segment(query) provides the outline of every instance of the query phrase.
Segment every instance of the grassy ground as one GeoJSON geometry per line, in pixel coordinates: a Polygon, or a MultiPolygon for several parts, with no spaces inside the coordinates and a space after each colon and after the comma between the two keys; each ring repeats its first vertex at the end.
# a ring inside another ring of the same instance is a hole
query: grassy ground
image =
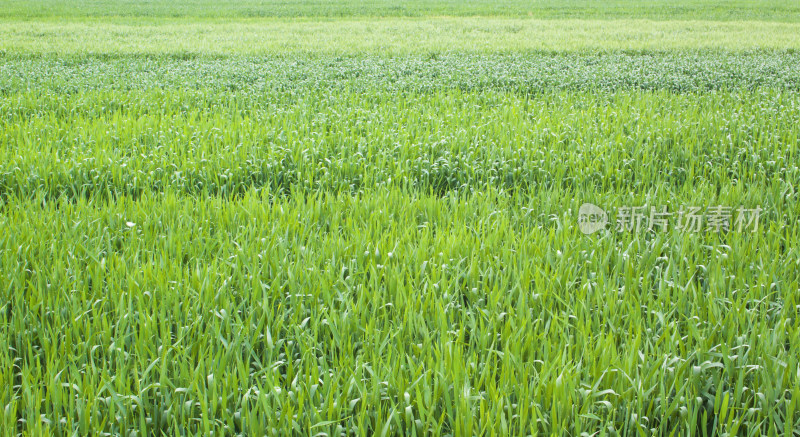
{"type": "Polygon", "coordinates": [[[146,21],[113,20],[107,21],[21,21],[5,23],[0,28],[0,51],[13,54],[126,54],[218,56],[222,55],[329,54],[360,54],[401,55],[445,52],[496,53],[592,51],[715,50],[742,51],[764,49],[794,52],[800,48],[800,23],[787,23],[752,21],[717,22],[701,21],[603,20],[536,20],[516,18],[441,18],[401,18],[319,21],[270,19],[199,22],[185,19],[146,21]]]}
{"type": "Polygon", "coordinates": [[[793,5],[787,3],[673,2],[629,3],[509,3],[502,13],[496,3],[375,4],[355,11],[354,3],[213,4],[165,3],[49,3],[45,14],[34,3],[4,2],[0,12],[0,255],[0,430],[3,435],[77,434],[82,435],[532,435],[798,435],[800,431],[800,207],[800,58],[793,5]],[[614,217],[622,206],[666,207],[675,214],[687,207],[763,208],[758,226],[731,229],[690,231],[676,227],[615,231],[584,235],[577,224],[582,203],[594,202],[614,217]]]}
{"type": "Polygon", "coordinates": [[[585,18],[620,19],[643,18],[659,20],[734,20],[800,21],[800,6],[796,2],[775,0],[651,0],[644,2],[637,0],[586,1],[582,0],[495,0],[403,0],[399,1],[379,0],[364,3],[351,0],[290,0],[276,1],[254,0],[185,0],[173,2],[162,1],[116,0],[1,0],[0,17],[16,19],[42,18],[77,19],[92,17],[135,17],[242,18],[271,17],[284,18],[310,17],[323,18],[368,17],[486,16],[499,16],[537,18],[585,18]]]}

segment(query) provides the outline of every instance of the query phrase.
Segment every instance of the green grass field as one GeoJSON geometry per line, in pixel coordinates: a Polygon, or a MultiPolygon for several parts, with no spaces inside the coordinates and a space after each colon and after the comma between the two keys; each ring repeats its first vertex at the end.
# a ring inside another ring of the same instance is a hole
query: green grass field
{"type": "Polygon", "coordinates": [[[21,20],[36,18],[66,19],[94,17],[163,18],[230,18],[267,17],[288,18],[409,17],[448,16],[497,16],[551,18],[582,18],[591,17],[607,19],[631,18],[668,19],[734,20],[749,19],[783,22],[800,22],[800,4],[779,0],[652,0],[645,2],[633,0],[538,0],[534,1],[518,0],[401,0],[397,1],[377,0],[362,4],[353,0],[284,0],[280,1],[258,0],[183,0],[176,2],[161,0],[77,0],[68,2],[59,0],[3,0],[0,17],[21,20]]]}
{"type": "Polygon", "coordinates": [[[487,436],[567,435],[800,436],[800,3],[780,1],[450,1],[260,1],[0,1],[0,435],[487,436]],[[583,234],[584,203],[601,206],[609,215],[605,231],[583,234]],[[624,226],[626,207],[642,207],[644,226],[624,226]],[[692,206],[703,220],[697,230],[678,226],[692,206]],[[650,209],[673,213],[665,230],[650,209]]]}

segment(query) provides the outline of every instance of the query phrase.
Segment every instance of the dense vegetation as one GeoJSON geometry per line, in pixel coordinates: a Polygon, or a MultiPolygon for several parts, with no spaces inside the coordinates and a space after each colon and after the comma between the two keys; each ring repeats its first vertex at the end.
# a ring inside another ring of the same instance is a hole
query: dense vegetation
{"type": "MultiPolygon", "coordinates": [[[[392,53],[251,48],[256,55],[228,55],[196,43],[188,53],[179,46],[192,38],[158,21],[176,16],[202,28],[209,16],[326,16],[312,23],[337,26],[337,15],[501,15],[495,4],[441,2],[430,5],[381,3],[356,11],[350,3],[286,2],[270,10],[257,3],[117,2],[120,13],[104,12],[108,2],[2,2],[0,17],[11,23],[16,42],[4,42],[0,63],[0,429],[4,435],[638,435],[800,435],[800,147],[800,57],[789,44],[744,50],[652,50],[646,31],[629,51],[627,40],[598,52],[566,50],[434,50],[405,41],[392,53]],[[662,229],[613,230],[585,236],[578,228],[578,208],[588,201],[614,214],[620,207],[700,207],[763,208],[759,223],[750,229],[662,229]],[[33,7],[48,3],[56,23],[152,16],[163,38],[147,50],[121,43],[83,52],[73,39],[64,54],[49,44],[48,18],[33,7]]],[[[596,8],[604,18],[658,19],[688,7],[697,18],[723,20],[726,13],[775,22],[774,33],[796,21],[791,3],[705,2],[693,5],[674,0],[636,9],[629,3],[534,3],[534,18],[579,17],[596,8]]],[[[523,2],[510,2],[506,15],[526,15],[523,2]]],[[[395,22],[364,20],[380,28],[395,22]]]]}
{"type": "Polygon", "coordinates": [[[744,21],[697,21],[633,19],[608,20],[586,19],[557,20],[501,17],[409,17],[328,19],[228,19],[150,18],[134,17],[130,18],[86,19],[39,19],[12,21],[0,20],[0,55],[103,56],[136,55],[191,57],[342,55],[409,56],[433,56],[455,52],[462,54],[600,53],[677,51],[708,53],[723,51],[730,53],[756,51],[795,54],[800,50],[800,22],[744,21]]]}
{"type": "Polygon", "coordinates": [[[416,17],[439,16],[516,16],[555,19],[592,17],[606,19],[632,18],[702,20],[743,20],[800,21],[800,5],[791,1],[771,0],[651,0],[644,2],[633,0],[588,1],[580,0],[501,0],[497,1],[477,0],[375,0],[366,3],[353,0],[286,0],[276,1],[254,0],[182,0],[177,2],[128,0],[76,0],[68,2],[61,0],[2,0],[0,18],[22,19],[39,18],[57,19],[74,18],[142,17],[147,18],[259,18],[270,17],[283,18],[416,17]]]}

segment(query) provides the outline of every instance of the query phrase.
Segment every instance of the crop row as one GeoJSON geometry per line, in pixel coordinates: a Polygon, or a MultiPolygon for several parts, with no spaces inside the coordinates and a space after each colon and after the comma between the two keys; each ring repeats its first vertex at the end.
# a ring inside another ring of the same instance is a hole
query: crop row
{"type": "Polygon", "coordinates": [[[40,192],[51,198],[139,196],[143,193],[170,191],[189,194],[236,197],[251,189],[279,194],[321,191],[356,193],[380,186],[395,186],[421,193],[471,192],[489,187],[534,195],[537,190],[558,187],[577,191],[642,193],[656,190],[679,195],[725,195],[731,188],[757,193],[778,193],[776,209],[797,198],[800,101],[795,93],[764,89],[710,93],[702,95],[636,91],[604,92],[551,91],[532,96],[492,91],[466,93],[459,90],[401,94],[327,91],[284,93],[207,92],[195,90],[95,91],[69,95],[25,91],[3,101],[4,117],[0,121],[0,198],[27,197],[40,192]]]}
{"type": "Polygon", "coordinates": [[[666,90],[674,92],[693,92],[739,88],[753,89],[760,87],[794,90],[800,89],[800,54],[789,52],[764,52],[740,53],[684,51],[680,52],[584,54],[509,54],[477,55],[453,53],[423,56],[384,57],[376,56],[291,56],[215,58],[211,57],[83,56],[55,58],[48,56],[8,56],[0,59],[0,95],[7,96],[23,90],[33,90],[37,92],[76,93],[92,90],[133,90],[173,88],[235,91],[259,95],[269,91],[294,92],[298,90],[350,89],[367,92],[376,88],[388,91],[427,91],[445,89],[478,90],[490,89],[532,94],[551,89],[568,90],[618,90],[623,89],[666,90]]]}

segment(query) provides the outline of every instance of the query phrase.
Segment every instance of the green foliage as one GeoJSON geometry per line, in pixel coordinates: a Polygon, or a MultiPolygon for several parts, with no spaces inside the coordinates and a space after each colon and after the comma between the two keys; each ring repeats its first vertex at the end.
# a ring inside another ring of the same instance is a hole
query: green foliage
{"type": "Polygon", "coordinates": [[[62,18],[133,17],[157,18],[162,17],[182,17],[195,19],[214,18],[251,18],[272,17],[285,18],[308,17],[331,18],[356,17],[484,16],[516,16],[542,18],[581,18],[590,17],[608,19],[633,18],[698,20],[758,20],[797,21],[800,17],[800,5],[790,1],[770,0],[649,0],[645,2],[638,0],[587,1],[583,0],[466,0],[375,0],[368,2],[349,0],[287,0],[275,1],[253,0],[185,0],[169,1],[111,0],[4,0],[0,13],[1,18],[62,18]]]}
{"type": "Polygon", "coordinates": [[[393,17],[369,19],[349,18],[319,20],[262,18],[256,19],[230,19],[150,18],[135,18],[0,20],[0,49],[8,54],[85,55],[164,55],[193,57],[243,55],[247,56],[312,54],[317,55],[440,55],[450,52],[483,54],[549,52],[686,51],[741,51],[765,50],[795,53],[800,49],[800,22],[744,21],[697,21],[632,19],[609,20],[587,19],[543,19],[496,17],[393,17]]]}
{"type": "MultiPolygon", "coordinates": [[[[262,3],[114,3],[118,10],[104,12],[105,3],[6,2],[0,15],[43,19],[0,28],[17,39],[0,42],[0,135],[0,430],[3,435],[499,435],[800,435],[800,192],[800,58],[793,50],[792,24],[771,23],[761,35],[779,34],[774,51],[748,51],[727,40],[733,50],[650,50],[650,21],[636,22],[643,40],[615,40],[608,52],[586,53],[583,41],[552,53],[518,50],[526,30],[505,28],[508,45],[492,51],[491,33],[509,22],[487,23],[487,50],[441,51],[433,44],[401,40],[396,52],[338,56],[332,46],[357,51],[337,39],[308,53],[291,46],[268,56],[227,56],[184,28],[156,22],[151,48],[130,45],[129,33],[147,35],[148,28],[127,29],[116,43],[101,32],[81,36],[95,41],[97,53],[74,55],[81,46],[57,26],[89,25],[85,17],[183,19],[217,39],[226,30],[202,19],[226,17],[354,14],[355,4],[283,2],[268,10],[262,3]],[[654,230],[581,234],[576,213],[584,201],[612,209],[622,206],[761,206],[764,211],[755,232],[654,230]],[[72,23],[49,22],[31,8],[46,3],[72,23]],[[51,46],[53,35],[67,39],[63,53],[51,46]]],[[[575,14],[597,9],[620,17],[697,13],[724,19],[722,2],[683,3],[651,2],[639,12],[621,3],[509,3],[511,14],[575,14]]],[[[441,3],[373,3],[362,15],[493,14],[498,5],[441,3]]],[[[361,20],[364,28],[404,33],[414,21],[361,20]]],[[[757,18],[796,21],[787,2],[758,10],[757,18]]],[[[480,20],[454,21],[447,38],[480,32],[480,20]]],[[[302,21],[280,21],[285,38],[297,38],[302,21]]],[[[727,2],[733,16],[755,7],[750,2],[727,2]]],[[[715,23],[718,31],[747,28],[753,23],[715,23]]],[[[704,29],[700,21],[659,28],[704,29]]],[[[307,21],[331,32],[341,22],[307,21]]],[[[235,53],[272,53],[245,45],[235,53]]],[[[601,28],[631,24],[594,21],[601,28]]],[[[682,44],[707,47],[691,37],[682,44]]],[[[464,36],[464,48],[479,39],[464,36]]]]}
{"type": "Polygon", "coordinates": [[[770,206],[783,210],[796,197],[793,182],[799,179],[796,144],[800,131],[800,63],[794,55],[698,55],[506,56],[449,56],[441,59],[395,58],[174,60],[159,58],[134,63],[131,58],[62,60],[23,59],[6,63],[0,82],[5,94],[0,143],[0,196],[25,198],[38,192],[50,199],[61,197],[114,198],[169,190],[183,194],[236,198],[251,190],[281,194],[325,192],[356,194],[379,187],[395,187],[422,194],[472,193],[489,188],[532,196],[555,187],[579,193],[607,192],[642,194],[655,189],[670,195],[697,194],[710,198],[729,194],[723,187],[739,187],[751,201],[766,201],[771,194],[770,206]]]}

